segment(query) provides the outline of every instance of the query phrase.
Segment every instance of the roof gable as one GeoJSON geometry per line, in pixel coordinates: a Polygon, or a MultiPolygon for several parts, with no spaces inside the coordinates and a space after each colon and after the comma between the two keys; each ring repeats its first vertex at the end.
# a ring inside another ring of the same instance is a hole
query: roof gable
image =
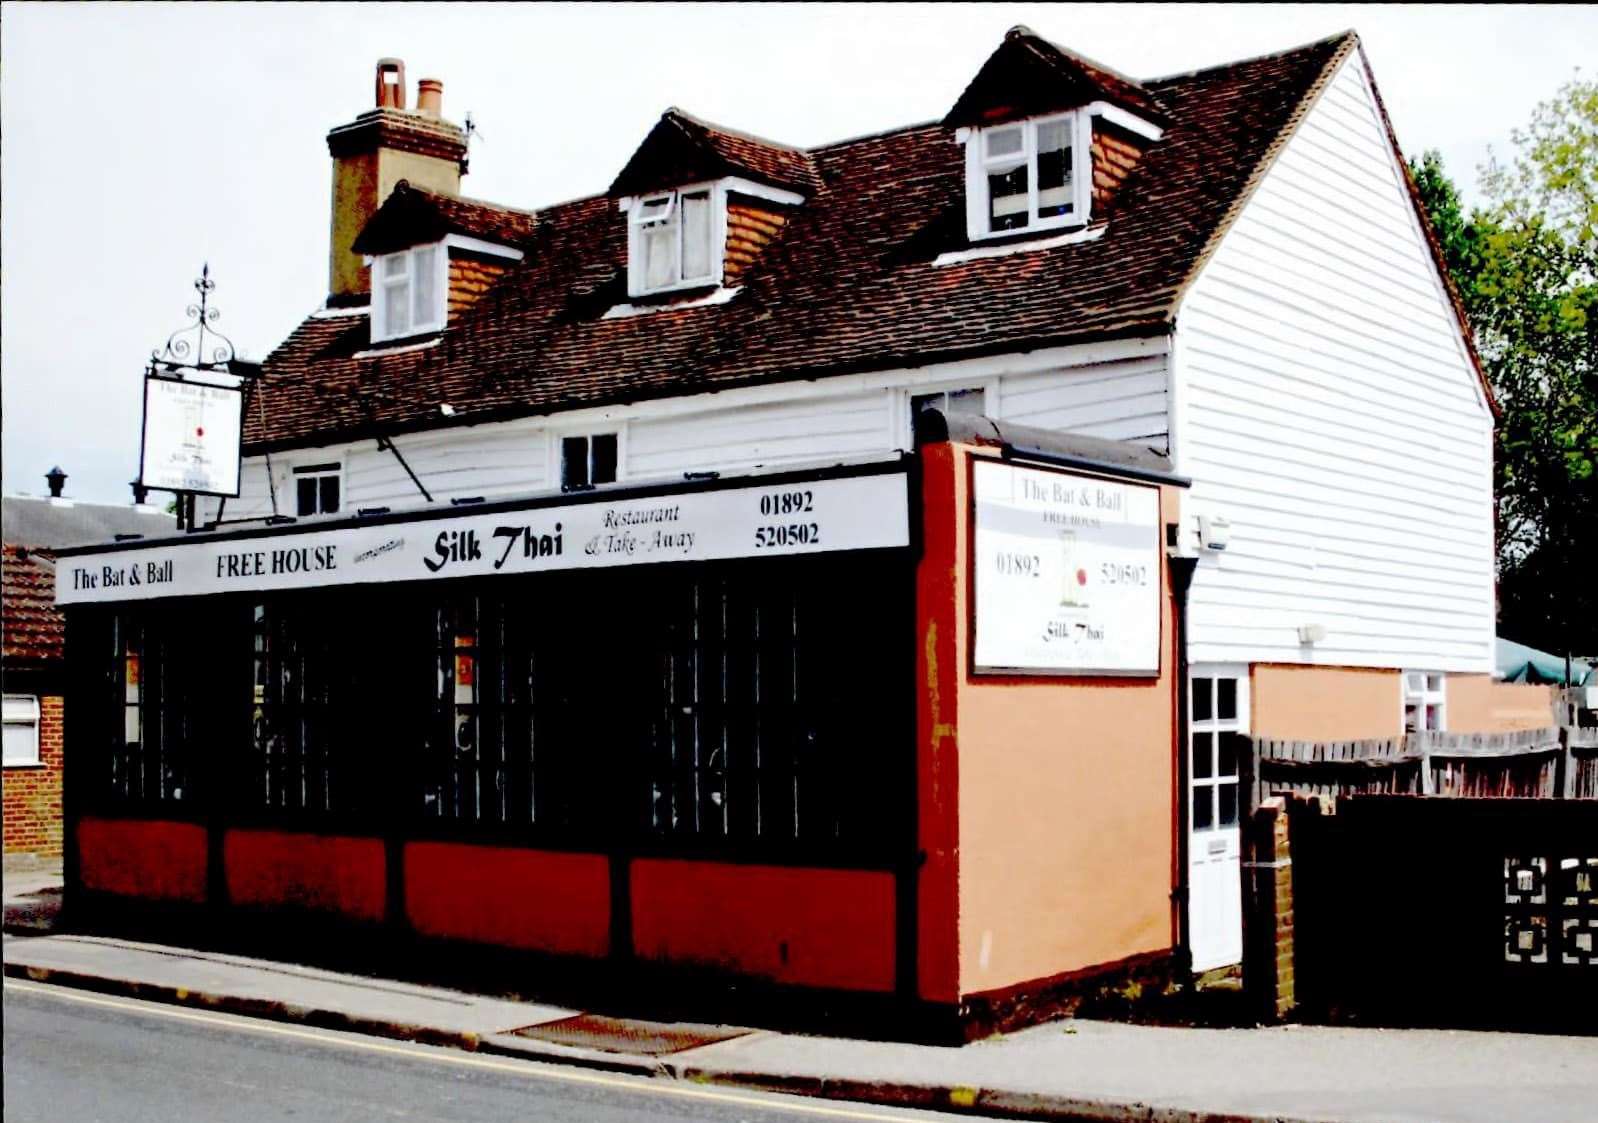
{"type": "Polygon", "coordinates": [[[363,228],[351,246],[354,253],[381,254],[441,240],[447,234],[459,234],[514,248],[521,248],[532,239],[538,223],[537,217],[532,213],[481,201],[429,191],[401,180],[363,228]]]}
{"type": "Polygon", "coordinates": [[[1160,123],[1166,118],[1158,101],[1144,86],[1103,66],[1049,42],[1023,26],[1015,26],[986,61],[944,119],[944,127],[981,126],[1076,108],[1098,101],[1105,101],[1160,123]]]}
{"type": "Polygon", "coordinates": [[[631,196],[729,176],[743,177],[770,186],[808,193],[818,186],[814,164],[805,152],[702,121],[675,108],[667,109],[608,189],[611,196],[631,196]]]}

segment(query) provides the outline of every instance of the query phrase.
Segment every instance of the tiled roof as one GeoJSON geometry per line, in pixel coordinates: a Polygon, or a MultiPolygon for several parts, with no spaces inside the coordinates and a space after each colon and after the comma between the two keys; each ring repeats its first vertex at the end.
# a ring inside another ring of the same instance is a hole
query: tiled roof
{"type": "Polygon", "coordinates": [[[661,117],[610,186],[609,195],[620,197],[728,176],[741,176],[775,187],[792,189],[807,195],[820,185],[813,157],[800,150],[703,121],[672,107],[661,117]]]}
{"type": "Polygon", "coordinates": [[[370,432],[373,423],[396,429],[441,426],[439,402],[453,407],[449,423],[538,413],[1115,337],[1159,334],[1169,330],[1180,297],[1321,85],[1358,41],[1349,33],[1290,51],[1141,85],[1165,110],[1166,130],[1121,188],[1097,240],[937,266],[938,254],[965,246],[963,156],[946,127],[932,123],[810,150],[819,185],[741,279],[742,290],[726,303],[605,319],[607,309],[626,300],[626,229],[612,197],[594,197],[543,210],[526,258],[444,332],[437,346],[355,358],[370,347],[365,317],[311,317],[270,357],[245,429],[251,448],[317,443],[370,432]]]}
{"type": "Polygon", "coordinates": [[[351,245],[355,253],[384,253],[429,241],[435,241],[450,233],[466,235],[505,246],[520,247],[531,239],[537,224],[536,214],[477,200],[432,192],[401,180],[351,245]]]}
{"type": "Polygon", "coordinates": [[[63,657],[64,628],[63,615],[54,605],[55,567],[51,560],[25,548],[6,544],[0,557],[0,660],[9,666],[31,666],[60,661],[63,657]]]}
{"type": "Polygon", "coordinates": [[[1164,108],[1146,86],[1037,36],[1023,25],[1009,31],[1001,45],[985,63],[942,122],[947,128],[1019,119],[1072,108],[1098,100],[1105,100],[1153,121],[1164,123],[1164,108]]]}

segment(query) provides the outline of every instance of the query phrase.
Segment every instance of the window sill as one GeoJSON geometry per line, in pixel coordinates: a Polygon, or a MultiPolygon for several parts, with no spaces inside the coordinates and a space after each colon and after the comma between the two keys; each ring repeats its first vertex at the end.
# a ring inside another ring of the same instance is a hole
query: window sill
{"type": "Polygon", "coordinates": [[[1026,252],[1040,251],[1063,246],[1096,241],[1106,233],[1107,224],[1093,227],[1081,228],[1046,237],[1025,237],[1000,244],[975,246],[965,249],[941,254],[931,263],[936,267],[1026,252]]]}
{"type": "Polygon", "coordinates": [[[45,770],[48,766],[44,761],[33,761],[31,762],[4,762],[3,769],[8,772],[15,770],[19,771],[30,770],[45,770]]]}
{"type": "Polygon", "coordinates": [[[424,350],[438,345],[441,337],[441,328],[425,334],[399,338],[392,341],[383,341],[365,350],[359,351],[352,355],[353,359],[372,358],[424,350]]]}
{"type": "MultiPolygon", "coordinates": [[[[727,303],[741,291],[741,287],[718,287],[701,296],[683,300],[641,303],[623,303],[612,306],[601,318],[607,320],[647,314],[657,312],[695,308],[727,303]]],[[[672,295],[668,292],[654,295],[672,295]]],[[[646,298],[637,298],[641,301],[646,298]]]]}

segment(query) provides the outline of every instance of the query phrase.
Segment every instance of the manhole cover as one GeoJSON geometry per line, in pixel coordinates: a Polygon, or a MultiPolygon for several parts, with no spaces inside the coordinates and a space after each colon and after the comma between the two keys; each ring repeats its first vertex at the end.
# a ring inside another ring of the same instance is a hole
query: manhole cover
{"type": "Polygon", "coordinates": [[[744,1036],[752,1031],[734,1027],[621,1019],[591,1014],[580,1014],[568,1018],[526,1026],[509,1031],[515,1035],[566,1045],[634,1055],[663,1055],[744,1036]]]}

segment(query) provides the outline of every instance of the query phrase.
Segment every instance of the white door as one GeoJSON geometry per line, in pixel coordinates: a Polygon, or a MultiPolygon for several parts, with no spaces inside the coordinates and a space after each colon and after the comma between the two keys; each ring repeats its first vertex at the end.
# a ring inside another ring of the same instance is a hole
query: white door
{"type": "Polygon", "coordinates": [[[1190,670],[1188,791],[1189,921],[1193,970],[1200,972],[1240,962],[1242,955],[1239,811],[1240,807],[1239,762],[1248,728],[1248,670],[1242,666],[1197,665],[1190,670]]]}

